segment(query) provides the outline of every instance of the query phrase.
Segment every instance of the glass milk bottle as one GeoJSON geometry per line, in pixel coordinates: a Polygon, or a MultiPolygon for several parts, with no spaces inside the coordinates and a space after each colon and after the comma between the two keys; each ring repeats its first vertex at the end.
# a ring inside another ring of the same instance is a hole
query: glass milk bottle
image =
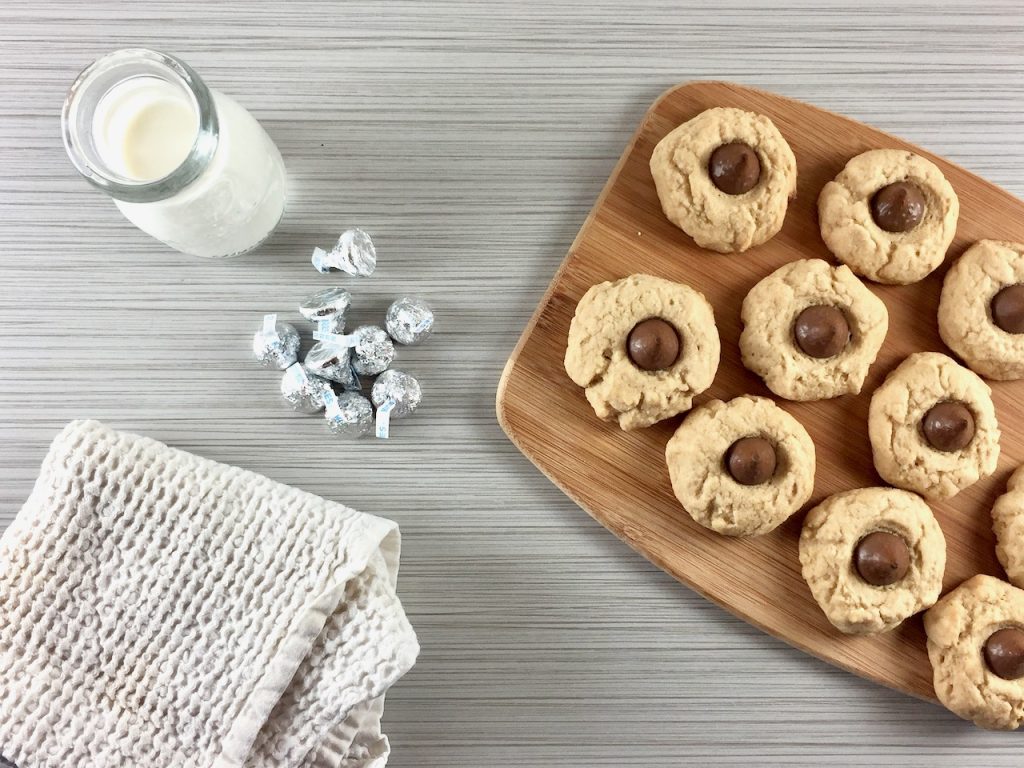
{"type": "Polygon", "coordinates": [[[270,235],[284,212],[286,191],[284,163],[276,146],[252,115],[230,97],[208,88],[193,69],[175,57],[145,49],[124,49],[99,59],[82,72],[69,91],[62,113],[62,131],[67,153],[77,169],[88,181],[111,196],[125,217],[140,229],[181,252],[204,257],[229,257],[254,249],[270,235]]]}

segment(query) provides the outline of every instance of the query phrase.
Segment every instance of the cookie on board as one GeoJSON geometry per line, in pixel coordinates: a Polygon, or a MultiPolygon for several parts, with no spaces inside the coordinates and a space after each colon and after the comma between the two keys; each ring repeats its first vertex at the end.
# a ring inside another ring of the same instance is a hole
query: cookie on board
{"type": "Polygon", "coordinates": [[[1006,493],[997,498],[991,512],[993,529],[996,539],[996,550],[997,556],[1007,575],[1009,581],[1016,586],[1024,588],[1024,466],[1017,469],[1008,480],[1006,493]]]}
{"type": "Polygon", "coordinates": [[[958,199],[952,187],[935,165],[919,155],[903,150],[880,149],[866,152],[851,159],[837,177],[822,188],[818,204],[820,232],[829,250],[858,274],[880,283],[907,284],[919,281],[941,264],[955,233],[959,210],[958,199]]]}
{"type": "Polygon", "coordinates": [[[934,689],[940,701],[955,714],[987,729],[1010,730],[1018,728],[1024,717],[1024,591],[989,575],[978,575],[969,579],[943,597],[924,616],[928,655],[932,665],[934,689]]]}
{"type": "Polygon", "coordinates": [[[749,536],[764,534],[777,527],[807,502],[813,490],[815,471],[815,449],[810,436],[798,421],[767,397],[741,396],[727,402],[714,400],[693,410],[678,428],[666,446],[666,459],[674,492],[683,507],[697,523],[724,535],[749,536]]]}
{"type": "Polygon", "coordinates": [[[998,458],[1000,433],[989,387],[974,373],[942,353],[922,352],[910,355],[891,373],[872,395],[869,408],[868,429],[875,467],[882,478],[892,485],[919,493],[929,499],[949,498],[995,471],[998,458]]]}
{"type": "Polygon", "coordinates": [[[795,196],[797,172],[795,155],[769,117],[734,108],[714,108],[705,111],[673,130],[658,143],[649,162],[662,208],[667,218],[704,248],[724,253],[741,252],[767,241],[781,229],[790,198],[795,196]]]}
{"type": "Polygon", "coordinates": [[[974,371],[992,380],[1013,380],[1024,378],[1024,244],[986,240],[981,240],[970,247],[951,267],[944,280],[938,311],[939,332],[944,342],[974,371]]]}
{"type": "Polygon", "coordinates": [[[758,282],[743,300],[741,312],[743,328],[739,343],[743,364],[764,379],[766,385],[777,395],[786,399],[803,401],[827,399],[850,393],[858,393],[886,335],[889,317],[885,305],[846,266],[834,267],[821,259],[804,259],[788,263],[758,282]]]}
{"type": "Polygon", "coordinates": [[[613,282],[605,282],[591,287],[578,303],[569,331],[564,366],[571,379],[586,390],[586,396],[599,418],[616,421],[623,430],[642,428],[690,409],[694,396],[709,388],[719,365],[720,343],[712,308],[702,294],[686,285],[639,273],[613,282]]]}
{"type": "Polygon", "coordinates": [[[946,545],[942,531],[927,504],[917,495],[897,489],[875,487],[853,490],[833,495],[811,510],[805,518],[799,544],[799,554],[803,575],[814,598],[832,624],[845,633],[858,634],[876,633],[891,630],[907,618],[934,603],[940,595],[946,557],[946,545]]]}

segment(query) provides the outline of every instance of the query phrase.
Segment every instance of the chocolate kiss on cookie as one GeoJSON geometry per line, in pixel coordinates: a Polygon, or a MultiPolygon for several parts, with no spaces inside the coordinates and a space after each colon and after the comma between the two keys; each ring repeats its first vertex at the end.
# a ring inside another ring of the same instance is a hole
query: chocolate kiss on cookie
{"type": "Polygon", "coordinates": [[[851,335],[849,325],[842,311],[835,306],[815,305],[802,310],[794,323],[794,336],[797,346],[806,354],[812,357],[822,359],[833,357],[843,351],[849,343],[851,335]]]}
{"type": "Polygon", "coordinates": [[[729,474],[740,484],[749,486],[763,484],[772,478],[775,472],[777,464],[777,452],[771,441],[761,437],[745,437],[733,443],[728,450],[726,461],[729,474]]]}
{"type": "Polygon", "coordinates": [[[1024,677],[1024,630],[1018,627],[1006,627],[998,630],[988,637],[984,644],[983,649],[986,662],[993,673],[1004,679],[1013,680],[1024,677]]]}
{"type": "Polygon", "coordinates": [[[854,564],[862,579],[873,586],[887,586],[898,582],[904,578],[910,567],[910,551],[905,540],[898,535],[885,531],[874,531],[862,538],[854,548],[854,564]]]}
{"type": "Polygon", "coordinates": [[[1017,334],[1024,333],[1024,284],[1016,284],[1002,289],[991,299],[990,308],[994,324],[1006,333],[1017,334]]]}
{"type": "Polygon", "coordinates": [[[918,186],[905,182],[897,182],[881,188],[872,198],[871,205],[872,218],[878,226],[888,232],[907,232],[915,228],[922,221],[925,211],[925,198],[918,186]]]}
{"type": "Polygon", "coordinates": [[[928,443],[937,450],[945,452],[952,452],[961,450],[969,445],[973,438],[976,430],[974,417],[971,411],[964,403],[948,401],[936,404],[926,412],[922,420],[922,431],[928,443]]]}
{"type": "Polygon", "coordinates": [[[743,194],[754,188],[759,180],[761,173],[761,165],[756,153],[750,146],[742,142],[730,142],[715,149],[709,160],[708,172],[714,185],[720,190],[731,195],[743,194]]]}
{"type": "Polygon", "coordinates": [[[627,349],[630,360],[639,368],[646,371],[664,370],[675,364],[679,357],[681,349],[681,341],[675,328],[665,320],[658,318],[650,318],[639,323],[630,331],[627,341],[627,349]]]}

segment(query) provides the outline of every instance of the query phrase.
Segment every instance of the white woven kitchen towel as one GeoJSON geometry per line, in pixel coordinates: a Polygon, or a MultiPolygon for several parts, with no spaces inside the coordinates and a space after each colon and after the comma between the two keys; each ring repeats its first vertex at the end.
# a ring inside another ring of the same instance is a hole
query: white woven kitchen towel
{"type": "Polygon", "coordinates": [[[119,433],[94,422],[75,422],[55,439],[30,498],[0,540],[0,753],[21,768],[347,768],[384,766],[389,744],[380,731],[384,692],[414,664],[419,645],[395,592],[399,555],[398,526],[236,468],[221,465],[140,437],[119,433]]]}

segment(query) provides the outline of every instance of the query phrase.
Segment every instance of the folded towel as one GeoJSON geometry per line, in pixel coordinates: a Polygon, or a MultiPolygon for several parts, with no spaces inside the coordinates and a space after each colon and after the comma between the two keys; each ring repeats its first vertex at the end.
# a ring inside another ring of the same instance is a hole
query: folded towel
{"type": "Polygon", "coordinates": [[[380,731],[384,692],[415,662],[419,646],[395,592],[399,555],[398,526],[239,469],[221,465],[140,437],[119,433],[94,422],[75,422],[55,439],[30,497],[0,541],[0,754],[21,768],[251,768],[377,768],[385,764],[390,746],[380,731]]]}

